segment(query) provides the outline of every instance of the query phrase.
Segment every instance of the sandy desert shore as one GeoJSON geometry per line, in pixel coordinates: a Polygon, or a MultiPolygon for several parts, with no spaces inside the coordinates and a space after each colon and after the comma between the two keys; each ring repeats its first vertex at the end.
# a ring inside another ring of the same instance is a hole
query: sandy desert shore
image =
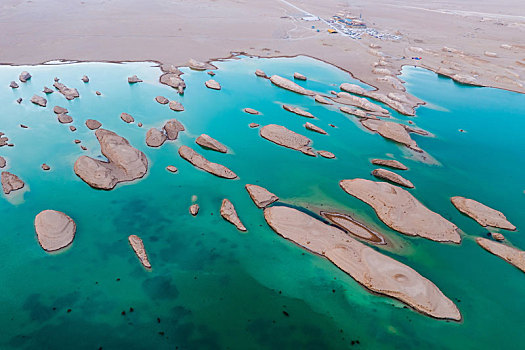
{"type": "Polygon", "coordinates": [[[325,61],[347,70],[355,77],[376,87],[384,93],[397,92],[404,89],[395,76],[403,65],[418,65],[449,76],[456,80],[484,86],[490,86],[525,93],[525,15],[525,2],[518,0],[506,0],[491,4],[470,0],[446,0],[435,4],[423,1],[389,0],[368,1],[308,0],[203,0],[199,1],[129,0],[62,1],[56,0],[3,0],[0,5],[0,47],[0,62],[12,64],[34,64],[57,59],[88,61],[141,61],[152,60],[182,66],[191,58],[203,61],[230,56],[232,52],[241,52],[262,57],[308,55],[325,61]],[[342,34],[328,34],[329,24],[323,21],[308,22],[301,18],[312,14],[326,20],[340,11],[347,11],[353,15],[362,17],[369,27],[381,32],[400,36],[399,40],[382,40],[366,34],[358,41],[342,34]],[[422,57],[418,61],[411,57],[422,57]]]}

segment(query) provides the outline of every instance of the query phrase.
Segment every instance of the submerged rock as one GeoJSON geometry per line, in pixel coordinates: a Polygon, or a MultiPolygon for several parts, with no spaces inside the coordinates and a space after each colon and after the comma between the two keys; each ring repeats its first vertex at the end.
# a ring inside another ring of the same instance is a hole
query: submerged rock
{"type": "Polygon", "coordinates": [[[86,183],[95,188],[107,190],[111,190],[120,182],[132,181],[141,178],[147,173],[148,167],[148,162],[144,153],[131,146],[126,139],[109,130],[98,129],[95,134],[101,146],[101,153],[107,158],[107,162],[84,156],[79,157],[75,163],[74,168],[75,173],[86,183]]]}
{"type": "Polygon", "coordinates": [[[282,126],[274,124],[270,124],[265,126],[260,129],[260,135],[264,138],[279,145],[296,150],[300,151],[305,154],[311,156],[315,156],[315,154],[310,146],[311,140],[304,136],[296,133],[282,126]]]}
{"type": "Polygon", "coordinates": [[[73,118],[70,116],[66,114],[59,114],[57,117],[58,121],[63,124],[65,124],[73,122],[73,118]]]}
{"type": "Polygon", "coordinates": [[[102,125],[99,121],[92,119],[88,119],[85,121],[85,125],[91,130],[95,130],[101,127],[102,125]]]}
{"type": "Polygon", "coordinates": [[[321,150],[317,151],[317,153],[322,157],[331,159],[335,158],[335,156],[332,152],[321,150]]]}
{"type": "Polygon", "coordinates": [[[150,269],[151,265],[148,259],[147,253],[146,253],[142,239],[136,235],[131,235],[127,238],[132,248],[137,256],[144,267],[150,269]]]}
{"type": "Polygon", "coordinates": [[[223,199],[222,204],[220,209],[220,213],[223,218],[232,224],[236,226],[238,230],[243,231],[247,231],[246,227],[244,226],[239,218],[234,206],[233,205],[228,199],[223,199]]]}
{"type": "Polygon", "coordinates": [[[171,110],[179,112],[180,111],[184,111],[184,107],[183,106],[180,102],[176,101],[169,101],[169,107],[171,110]]]}
{"type": "Polygon", "coordinates": [[[405,165],[400,162],[396,160],[382,159],[373,159],[372,158],[371,163],[375,165],[385,166],[396,169],[402,170],[406,170],[408,169],[405,165]]]}
{"type": "Polygon", "coordinates": [[[331,105],[332,103],[327,99],[318,94],[317,93],[314,97],[315,101],[319,103],[324,104],[331,105]]]}
{"type": "Polygon", "coordinates": [[[166,134],[159,130],[155,128],[152,128],[147,131],[146,136],[146,144],[150,147],[159,147],[165,142],[167,138],[166,134]]]}
{"type": "Polygon", "coordinates": [[[19,76],[19,80],[24,83],[32,77],[30,73],[26,71],[23,71],[19,76]]]}
{"type": "Polygon", "coordinates": [[[270,80],[273,84],[277,86],[288,90],[294,92],[301,94],[310,96],[314,96],[316,94],[315,93],[302,87],[299,85],[287,79],[277,75],[273,75],[270,79],[270,80]]]}
{"type": "Polygon", "coordinates": [[[49,94],[54,93],[54,91],[46,86],[45,85],[42,92],[46,93],[44,94],[49,94]]]}
{"type": "Polygon", "coordinates": [[[63,84],[58,82],[56,82],[52,85],[68,100],[72,100],[79,97],[79,94],[76,88],[70,88],[63,84]]]}
{"type": "Polygon", "coordinates": [[[167,121],[163,127],[164,130],[166,134],[168,140],[176,140],[178,137],[178,133],[185,130],[184,126],[177,120],[176,119],[172,119],[167,121]]]}
{"type": "Polygon", "coordinates": [[[282,206],[274,206],[264,210],[265,220],[274,231],[283,237],[310,251],[325,257],[358,282],[370,290],[399,300],[420,312],[435,318],[444,319],[461,320],[461,314],[453,302],[449,299],[430,281],[411,268],[355,240],[339,229],[328,225],[298,210],[282,206]]]}
{"type": "Polygon", "coordinates": [[[477,221],[480,225],[485,227],[487,226],[500,228],[513,231],[517,228],[507,220],[504,214],[481,203],[474,200],[458,196],[450,198],[452,203],[459,211],[477,221]]]}
{"type": "Polygon", "coordinates": [[[17,176],[16,175],[9,172],[3,171],[0,177],[3,190],[6,195],[10,193],[11,192],[18,190],[24,187],[25,183],[17,176]]]}
{"type": "Polygon", "coordinates": [[[194,204],[190,206],[189,211],[192,216],[196,216],[198,213],[200,208],[198,204],[194,204]]]}
{"type": "Polygon", "coordinates": [[[372,171],[372,175],[378,178],[384,179],[395,183],[402,186],[409,188],[414,188],[414,186],[411,182],[400,175],[388,170],[379,168],[372,171]]]}
{"type": "Polygon", "coordinates": [[[134,122],[134,118],[129,114],[124,112],[122,113],[121,113],[120,117],[123,121],[127,123],[131,123],[134,122]]]}
{"type": "Polygon", "coordinates": [[[9,87],[15,89],[15,88],[19,88],[19,86],[15,81],[11,81],[9,87]]]}
{"type": "Polygon", "coordinates": [[[158,96],[154,99],[160,104],[168,104],[169,102],[170,101],[166,98],[162,96],[158,96]]]}
{"type": "Polygon", "coordinates": [[[315,118],[312,114],[306,111],[305,111],[298,107],[294,107],[289,105],[284,104],[282,107],[287,111],[291,112],[304,117],[311,118],[315,118]]]}
{"type": "Polygon", "coordinates": [[[295,80],[296,79],[299,80],[303,80],[303,81],[307,80],[306,76],[303,75],[297,72],[295,72],[293,76],[295,80]]]}
{"type": "Polygon", "coordinates": [[[211,89],[217,90],[221,90],[221,85],[216,81],[212,79],[209,80],[205,82],[206,87],[210,88],[211,89]]]}
{"type": "Polygon", "coordinates": [[[356,116],[360,118],[368,118],[368,117],[366,112],[360,109],[347,107],[346,106],[342,106],[341,108],[340,106],[340,110],[345,113],[348,114],[356,116]]]}
{"type": "Polygon", "coordinates": [[[134,83],[143,82],[142,80],[137,77],[137,75],[132,75],[134,76],[128,77],[128,83],[132,84],[134,83]]]}
{"type": "Polygon", "coordinates": [[[376,182],[363,179],[341,180],[340,185],[344,191],[366,203],[374,209],[379,218],[389,227],[404,234],[411,236],[418,236],[440,242],[447,242],[460,243],[461,241],[457,226],[447,220],[440,215],[430,210],[421,203],[407,191],[401,188],[385,182],[376,182]]]}
{"type": "Polygon", "coordinates": [[[525,273],[525,251],[521,251],[521,250],[504,245],[505,244],[495,242],[481,237],[477,237],[476,241],[480,246],[489,252],[503,259],[509,263],[513,265],[525,273]]]}
{"type": "Polygon", "coordinates": [[[64,213],[59,211],[51,210],[45,210],[36,215],[34,222],[35,229],[39,243],[44,250],[50,252],[59,250],[69,246],[72,242],[76,232],[76,225],[73,219],[64,213]]]}
{"type": "Polygon", "coordinates": [[[214,175],[220,177],[230,179],[234,179],[238,176],[232,171],[226,167],[220,164],[210,162],[205,158],[196,152],[192,149],[186,146],[181,146],[178,152],[181,157],[189,162],[196,167],[214,175]]]}
{"type": "Polygon", "coordinates": [[[202,147],[210,149],[219,152],[223,153],[227,153],[228,149],[225,145],[213,138],[206,134],[202,134],[196,139],[196,143],[202,147]]]}
{"type": "Polygon", "coordinates": [[[68,112],[69,111],[65,108],[59,106],[55,106],[53,109],[53,112],[56,114],[67,114],[68,112]]]}
{"type": "Polygon", "coordinates": [[[46,107],[47,101],[46,99],[42,97],[37,95],[33,95],[33,96],[30,101],[34,104],[38,105],[42,107],[46,107]]]}
{"type": "Polygon", "coordinates": [[[251,184],[246,184],[245,187],[249,194],[249,195],[258,208],[264,208],[280,199],[276,195],[270,192],[266,189],[260,186],[251,184]]]}
{"type": "Polygon", "coordinates": [[[247,114],[258,115],[260,114],[260,112],[254,109],[250,108],[244,108],[244,112],[249,113],[247,114]]]}
{"type": "Polygon", "coordinates": [[[333,101],[338,103],[355,106],[362,109],[372,112],[384,114],[388,114],[388,111],[382,107],[376,104],[371,102],[365,98],[355,96],[345,92],[339,92],[336,97],[332,98],[333,101]]]}
{"type": "Polygon", "coordinates": [[[312,131],[322,134],[326,134],[328,133],[321,128],[316,126],[315,125],[308,122],[307,121],[304,125],[305,128],[312,131]]]}
{"type": "Polygon", "coordinates": [[[255,75],[259,77],[268,78],[268,77],[265,72],[259,69],[256,69],[255,74],[255,75]]]}

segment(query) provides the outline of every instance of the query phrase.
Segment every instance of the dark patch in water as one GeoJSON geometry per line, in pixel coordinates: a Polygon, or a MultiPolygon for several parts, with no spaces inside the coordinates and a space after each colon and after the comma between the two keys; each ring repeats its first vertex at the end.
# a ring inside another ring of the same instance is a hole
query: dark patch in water
{"type": "Polygon", "coordinates": [[[147,279],[142,283],[142,287],[145,293],[149,296],[154,299],[173,299],[178,298],[179,292],[176,286],[172,282],[172,278],[165,276],[159,276],[147,279]]]}

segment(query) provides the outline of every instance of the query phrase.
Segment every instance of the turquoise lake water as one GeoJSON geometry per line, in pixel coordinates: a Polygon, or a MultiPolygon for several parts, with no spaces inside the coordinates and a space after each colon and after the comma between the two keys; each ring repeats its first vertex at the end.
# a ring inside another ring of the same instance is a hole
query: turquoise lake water
{"type": "Polygon", "coordinates": [[[0,154],[8,160],[7,170],[25,180],[27,189],[18,195],[0,198],[0,249],[3,254],[0,270],[0,349],[312,349],[444,349],[521,349],[525,309],[525,275],[513,266],[481,249],[473,240],[489,231],[457,211],[449,201],[455,195],[476,199],[503,212],[519,230],[503,233],[512,245],[525,250],[525,192],[525,137],[525,96],[501,90],[463,86],[423,69],[405,67],[402,76],[409,92],[429,103],[418,108],[416,117],[393,116],[404,122],[409,120],[436,136],[411,135],[436,161],[434,165],[418,162],[407,149],[362,128],[355,118],[341,113],[336,106],[322,106],[309,97],[285,91],[254,75],[255,68],[290,78],[296,70],[309,78],[302,86],[327,95],[344,82],[356,82],[347,72],[307,57],[268,59],[246,58],[215,62],[222,91],[208,90],[203,83],[210,78],[206,73],[183,69],[187,88],[183,96],[157,81],[161,72],[155,63],[81,63],[22,67],[0,66],[0,103],[2,107],[0,129],[16,146],[0,148],[0,154]],[[317,214],[324,209],[350,214],[386,237],[388,244],[375,248],[408,265],[435,283],[459,308],[464,318],[460,323],[428,318],[392,299],[370,293],[328,261],[307,252],[272,232],[243,187],[248,183],[261,185],[279,196],[282,203],[301,206],[317,214]],[[461,245],[445,244],[405,236],[384,226],[370,207],[340,190],[339,180],[359,177],[373,180],[371,158],[395,158],[410,168],[401,174],[416,185],[410,192],[428,207],[458,225],[463,232],[461,245]],[[92,189],[75,175],[72,165],[80,155],[101,156],[95,134],[84,126],[85,119],[98,119],[105,128],[116,132],[147,155],[150,167],[146,178],[105,191],[92,189]],[[74,244],[60,253],[48,254],[38,244],[32,223],[36,214],[45,209],[63,210],[78,223],[74,244]],[[314,149],[334,152],[336,159],[313,158],[264,140],[248,123],[281,124],[312,139],[314,149]],[[177,149],[183,144],[238,173],[239,180],[223,180],[197,169],[179,157],[177,149]],[[145,145],[145,132],[175,117],[187,127],[178,139],[155,150],[145,145]],[[81,97],[70,102],[57,92],[47,96],[47,109],[33,105],[28,100],[45,86],[51,87],[55,76],[68,86],[77,88],[81,97]],[[219,210],[223,197],[231,199],[248,231],[244,234],[220,217],[219,210]],[[304,129],[305,119],[282,109],[282,103],[300,106],[318,117],[311,122],[329,132],[323,136],[304,129]],[[145,270],[127,243],[129,234],[139,235],[143,240],[153,268],[145,270]],[[202,149],[193,142],[203,132],[226,144],[232,150],[228,155],[202,149]],[[59,124],[52,109],[56,104],[68,108],[78,130],[72,133],[66,125],[59,124]],[[158,94],[182,102],[186,110],[180,114],[153,100],[158,94]],[[34,77],[14,91],[8,85],[25,69],[34,77]],[[194,218],[187,212],[195,195],[202,211],[194,218]],[[123,111],[132,115],[137,123],[125,124],[119,117],[123,111]],[[135,73],[145,81],[131,86],[126,79],[135,73]],[[247,106],[259,110],[263,115],[248,115],[241,110],[247,106]],[[179,167],[176,175],[164,170],[167,165],[179,167]],[[78,138],[89,150],[83,152],[73,140],[78,138]],[[91,78],[89,84],[79,81],[85,73],[91,78]],[[52,167],[48,173],[40,169],[44,162],[52,167]]]}

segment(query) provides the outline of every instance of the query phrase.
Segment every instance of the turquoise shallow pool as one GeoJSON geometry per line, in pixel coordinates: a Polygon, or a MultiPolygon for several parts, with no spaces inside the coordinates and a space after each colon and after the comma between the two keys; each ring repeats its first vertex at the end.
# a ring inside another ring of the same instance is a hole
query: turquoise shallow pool
{"type": "Polygon", "coordinates": [[[269,59],[243,58],[214,63],[222,91],[208,90],[203,83],[210,78],[206,73],[183,69],[188,88],[182,97],[157,81],[161,70],[153,63],[81,63],[22,67],[0,66],[1,129],[16,146],[0,148],[0,155],[7,159],[7,169],[25,180],[28,190],[9,198],[0,198],[2,264],[0,268],[0,349],[175,349],[341,349],[350,347],[380,349],[462,348],[467,349],[520,349],[525,303],[525,274],[479,247],[473,239],[489,232],[454,209],[448,198],[458,195],[476,199],[502,211],[517,228],[517,232],[502,232],[512,244],[524,250],[525,166],[525,96],[495,89],[462,86],[422,69],[404,68],[402,77],[411,93],[429,103],[417,109],[417,117],[394,116],[433,133],[435,137],[412,136],[437,162],[433,165],[417,162],[406,149],[363,129],[355,119],[304,96],[285,91],[252,74],[257,68],[290,78],[296,70],[309,78],[300,85],[325,94],[354,79],[346,72],[308,57],[269,59]],[[281,197],[281,201],[315,211],[331,209],[351,214],[387,237],[389,244],[376,248],[415,269],[436,284],[459,308],[464,318],[461,323],[436,320],[413,311],[393,299],[372,294],[326,260],[305,251],[272,232],[243,187],[247,183],[260,184],[281,197]],[[372,180],[370,158],[394,157],[411,168],[402,174],[417,186],[411,192],[427,206],[458,225],[464,233],[462,245],[442,244],[419,238],[410,238],[388,229],[368,206],[340,190],[339,180],[360,177],[372,180]],[[99,143],[83,122],[89,118],[97,119],[108,129],[119,133],[147,155],[150,165],[147,177],[106,192],[92,189],[73,173],[73,164],[80,155],[100,156],[99,143]],[[48,254],[40,248],[33,229],[34,216],[43,209],[63,210],[78,223],[74,244],[59,254],[48,254]],[[311,138],[315,149],[331,151],[338,157],[334,160],[310,157],[263,140],[248,123],[279,124],[311,138]],[[213,161],[226,165],[240,176],[237,180],[220,179],[197,169],[179,157],[176,150],[185,143],[213,161]],[[187,127],[177,140],[155,149],[145,146],[145,132],[152,127],[160,127],[170,118],[177,118],[187,127]],[[81,97],[70,102],[57,92],[48,96],[48,108],[37,107],[28,101],[32,95],[51,85],[56,75],[67,85],[78,89],[81,97]],[[221,199],[230,198],[249,232],[241,233],[219,216],[221,199]],[[312,122],[329,132],[328,137],[304,129],[305,119],[281,109],[282,103],[301,106],[319,118],[312,122]],[[131,233],[142,237],[154,269],[147,271],[142,267],[126,240],[131,233]],[[204,132],[227,145],[233,151],[227,155],[201,149],[193,140],[204,132]],[[72,134],[67,125],[59,124],[51,108],[56,105],[68,108],[78,130],[72,134]],[[177,113],[153,100],[159,94],[182,102],[187,111],[177,113]],[[34,78],[13,91],[8,85],[23,70],[30,71],[34,78]],[[194,194],[202,210],[196,218],[187,213],[194,194]],[[145,126],[124,123],[119,117],[123,111],[145,126]],[[144,82],[130,86],[125,79],[136,73],[144,82]],[[263,113],[256,117],[241,111],[248,106],[263,113]],[[167,164],[180,168],[176,175],[165,171],[167,164]],[[79,139],[89,150],[83,151],[72,140],[79,139]],[[79,80],[86,73],[92,80],[86,84],[79,80]],[[48,173],[40,169],[44,162],[52,167],[48,173]]]}

